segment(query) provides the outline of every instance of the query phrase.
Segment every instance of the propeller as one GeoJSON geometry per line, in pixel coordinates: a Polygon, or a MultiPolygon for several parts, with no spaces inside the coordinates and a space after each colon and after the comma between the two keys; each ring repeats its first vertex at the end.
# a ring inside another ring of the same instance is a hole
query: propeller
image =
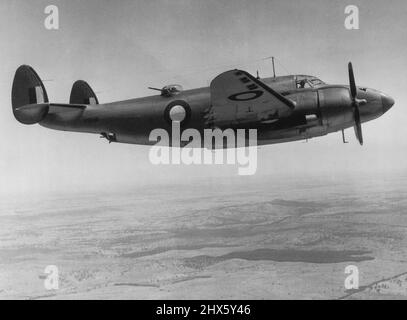
{"type": "Polygon", "coordinates": [[[368,102],[364,99],[358,99],[357,96],[357,89],[354,76],[353,67],[351,62],[349,62],[348,67],[349,77],[350,89],[351,101],[351,105],[353,109],[354,120],[355,122],[354,128],[356,137],[360,144],[361,145],[363,145],[363,139],[361,122],[359,106],[367,103],[365,102],[368,102]]]}

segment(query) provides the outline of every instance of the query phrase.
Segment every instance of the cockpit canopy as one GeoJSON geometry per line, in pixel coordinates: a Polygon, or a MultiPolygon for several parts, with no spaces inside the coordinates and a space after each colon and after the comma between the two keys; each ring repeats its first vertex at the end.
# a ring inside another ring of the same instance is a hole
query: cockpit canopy
{"type": "Polygon", "coordinates": [[[297,89],[312,88],[314,88],[325,84],[323,81],[313,76],[303,75],[297,75],[296,77],[295,75],[296,81],[296,85],[297,89]]]}

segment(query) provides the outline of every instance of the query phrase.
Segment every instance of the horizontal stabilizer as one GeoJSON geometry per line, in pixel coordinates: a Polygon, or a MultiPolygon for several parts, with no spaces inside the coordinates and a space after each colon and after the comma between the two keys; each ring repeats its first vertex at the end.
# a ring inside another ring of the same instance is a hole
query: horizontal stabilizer
{"type": "Polygon", "coordinates": [[[70,96],[70,100],[69,103],[72,104],[81,104],[92,105],[99,104],[98,98],[88,83],[82,80],[77,80],[73,85],[70,96]]]}
{"type": "Polygon", "coordinates": [[[18,121],[24,124],[33,124],[37,123],[43,119],[47,114],[49,110],[49,104],[28,104],[14,109],[14,114],[18,121]]]}
{"type": "Polygon", "coordinates": [[[49,114],[52,115],[67,113],[74,114],[78,116],[79,116],[86,107],[86,105],[70,104],[50,103],[49,106],[49,114]]]}

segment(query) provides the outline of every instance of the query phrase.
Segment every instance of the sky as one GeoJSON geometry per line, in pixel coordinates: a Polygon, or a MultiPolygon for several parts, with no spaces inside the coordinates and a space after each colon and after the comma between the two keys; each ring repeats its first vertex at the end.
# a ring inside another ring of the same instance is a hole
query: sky
{"type": "MultiPolygon", "coordinates": [[[[13,117],[10,98],[13,75],[19,64],[30,64],[44,81],[51,102],[67,103],[72,85],[78,79],[86,80],[94,89],[101,103],[134,98],[152,94],[148,86],[160,87],[170,83],[179,83],[186,89],[207,86],[216,75],[232,68],[241,68],[254,74],[258,69],[262,77],[272,76],[271,62],[264,57],[276,56],[276,75],[297,74],[316,75],[327,83],[348,84],[347,63],[352,60],[357,84],[377,89],[391,95],[396,102],[394,107],[382,117],[363,125],[365,145],[360,148],[351,129],[345,131],[350,144],[343,144],[340,133],[309,140],[261,147],[258,151],[258,168],[255,176],[247,179],[260,179],[266,176],[287,179],[327,176],[334,180],[345,177],[377,177],[389,174],[407,175],[407,115],[405,103],[407,99],[407,5],[405,1],[351,0],[272,1],[268,0],[166,0],[157,1],[59,0],[35,1],[2,0],[0,4],[0,38],[2,45],[0,55],[0,196],[14,194],[21,196],[35,193],[113,191],[135,188],[158,183],[173,185],[209,179],[215,183],[233,180],[237,174],[237,166],[188,166],[184,165],[154,166],[148,159],[149,147],[123,144],[111,144],[95,135],[50,130],[37,125],[28,126],[18,123],[13,117]],[[360,30],[348,30],[344,28],[345,7],[350,4],[359,6],[360,30]],[[44,8],[55,4],[59,10],[59,30],[46,30],[44,8]]],[[[245,178],[239,178],[239,183],[246,184],[245,178]]]]}

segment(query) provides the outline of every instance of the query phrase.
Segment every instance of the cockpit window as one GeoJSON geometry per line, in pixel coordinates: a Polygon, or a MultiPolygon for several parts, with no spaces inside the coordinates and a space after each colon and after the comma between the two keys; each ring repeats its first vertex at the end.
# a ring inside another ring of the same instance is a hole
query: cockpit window
{"type": "Polygon", "coordinates": [[[316,78],[312,79],[308,81],[311,82],[313,86],[317,86],[323,84],[324,84],[320,79],[316,78]]]}
{"type": "Polygon", "coordinates": [[[311,88],[311,85],[307,80],[303,79],[304,80],[297,81],[297,88],[300,89],[307,88],[311,88]]]}
{"type": "Polygon", "coordinates": [[[324,82],[319,79],[315,77],[309,76],[297,76],[297,82],[296,80],[297,89],[312,88],[325,84],[324,82]]]}

